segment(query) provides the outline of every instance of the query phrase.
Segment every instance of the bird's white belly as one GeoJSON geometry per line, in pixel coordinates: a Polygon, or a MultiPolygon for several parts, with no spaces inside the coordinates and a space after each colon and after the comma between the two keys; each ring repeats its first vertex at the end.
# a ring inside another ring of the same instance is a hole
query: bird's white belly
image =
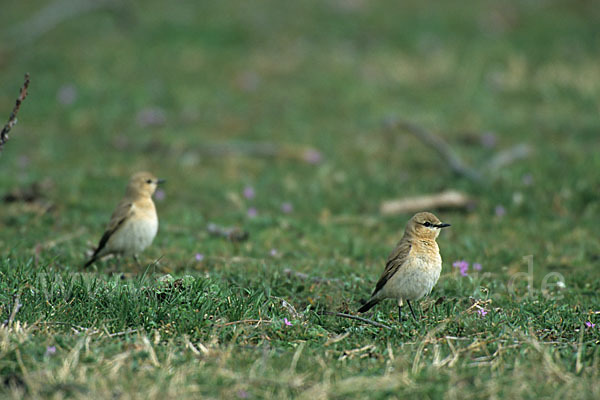
{"type": "Polygon", "coordinates": [[[441,262],[431,263],[419,258],[415,258],[410,265],[400,269],[397,273],[392,276],[385,286],[383,292],[383,297],[407,300],[417,300],[429,294],[439,278],[441,271],[441,262]]]}
{"type": "Polygon", "coordinates": [[[124,255],[138,254],[151,244],[158,230],[158,220],[146,218],[144,219],[135,219],[128,221],[113,234],[107,247],[109,247],[112,252],[122,253],[124,255]]]}

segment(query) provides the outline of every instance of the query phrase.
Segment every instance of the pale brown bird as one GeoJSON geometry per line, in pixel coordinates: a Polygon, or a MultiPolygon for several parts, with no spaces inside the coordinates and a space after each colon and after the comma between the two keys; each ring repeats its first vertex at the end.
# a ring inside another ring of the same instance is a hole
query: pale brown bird
{"type": "Polygon", "coordinates": [[[118,205],[113,213],[107,228],[91,258],[83,267],[88,267],[98,259],[109,254],[124,256],[132,255],[138,263],[137,255],[152,243],[158,229],[158,219],[155,206],[152,197],[158,185],[164,181],[147,172],[139,172],[132,176],[127,187],[125,196],[118,205]]]}
{"type": "Polygon", "coordinates": [[[408,222],[403,236],[388,258],[385,269],[374,290],[369,301],[360,308],[357,312],[365,312],[384,299],[391,298],[397,299],[399,317],[402,321],[402,305],[405,300],[414,318],[416,319],[410,300],[417,300],[429,294],[439,278],[442,267],[442,261],[436,240],[442,228],[450,226],[450,224],[442,223],[434,214],[427,212],[421,212],[414,215],[408,222]]]}

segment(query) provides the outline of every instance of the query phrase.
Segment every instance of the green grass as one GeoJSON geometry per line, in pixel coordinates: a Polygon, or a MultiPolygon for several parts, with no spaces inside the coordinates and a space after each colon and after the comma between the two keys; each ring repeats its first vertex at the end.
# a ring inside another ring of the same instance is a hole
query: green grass
{"type": "Polygon", "coordinates": [[[0,114],[7,118],[25,72],[31,73],[30,93],[0,157],[0,195],[48,179],[43,199],[33,204],[3,203],[0,208],[0,323],[0,396],[18,398],[407,398],[599,398],[600,344],[600,245],[598,241],[599,186],[600,14],[594,2],[444,2],[431,7],[418,2],[313,1],[303,2],[180,2],[167,8],[159,1],[133,2],[72,17],[37,37],[35,14],[47,4],[38,0],[11,4],[0,12],[0,114]],[[370,293],[410,214],[383,216],[379,211],[381,201],[447,189],[463,190],[477,201],[473,210],[433,210],[452,226],[438,238],[445,266],[435,291],[416,308],[419,319],[399,323],[393,301],[381,303],[367,317],[392,326],[390,331],[352,320],[321,315],[323,310],[353,313],[370,293]],[[152,247],[142,254],[144,267],[111,259],[99,262],[91,272],[81,270],[86,251],[96,244],[130,174],[145,168],[166,179],[165,198],[157,203],[161,227],[152,247]],[[385,128],[390,117],[409,120],[441,135],[468,164],[479,169],[499,152],[524,142],[533,153],[476,183],[452,174],[437,154],[410,135],[385,128]],[[235,244],[207,232],[208,223],[247,230],[250,240],[235,244]],[[462,277],[451,263],[462,259],[483,264],[483,271],[462,277]],[[140,111],[161,109],[163,123],[140,124],[140,111]],[[275,157],[253,154],[256,144],[282,146],[275,157]],[[309,163],[302,158],[310,148],[321,153],[321,162],[309,163]],[[58,101],[66,87],[76,90],[72,104],[58,101]],[[481,145],[483,135],[492,132],[498,141],[492,148],[481,145]],[[527,256],[532,256],[531,286],[521,273],[528,272],[527,256]],[[320,282],[288,275],[287,270],[308,274],[320,282]],[[242,196],[246,185],[255,188],[255,199],[242,196]],[[286,201],[294,205],[291,214],[280,210],[286,201]],[[565,279],[563,290],[555,285],[557,273],[565,279]],[[259,211],[255,219],[246,214],[251,206],[259,211]],[[497,206],[505,207],[505,216],[495,215],[497,206]],[[217,154],[225,146],[234,153],[217,154]]]}

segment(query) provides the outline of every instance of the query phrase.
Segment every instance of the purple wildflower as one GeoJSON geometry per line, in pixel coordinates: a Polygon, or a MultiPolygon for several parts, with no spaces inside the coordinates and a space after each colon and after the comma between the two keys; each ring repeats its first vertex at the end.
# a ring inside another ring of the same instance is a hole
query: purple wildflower
{"type": "Polygon", "coordinates": [[[245,399],[249,397],[249,393],[245,390],[238,390],[237,395],[238,398],[245,399]]]}
{"type": "Polygon", "coordinates": [[[308,149],[303,153],[303,157],[304,161],[310,164],[317,164],[321,162],[323,157],[322,158],[322,154],[318,151],[314,149],[308,149]]]}
{"type": "Polygon", "coordinates": [[[292,212],[293,210],[293,205],[289,202],[285,202],[281,204],[281,211],[284,213],[288,214],[292,212]]]}
{"type": "Polygon", "coordinates": [[[292,326],[292,323],[286,318],[284,318],[284,324],[288,326],[292,326]]]}
{"type": "Polygon", "coordinates": [[[27,167],[31,164],[30,158],[29,157],[25,155],[22,155],[18,157],[18,166],[23,169],[27,167]]]}
{"type": "Polygon", "coordinates": [[[588,321],[585,324],[587,328],[594,328],[596,325],[595,324],[588,321]]]}
{"type": "Polygon", "coordinates": [[[256,72],[252,71],[244,71],[236,77],[237,84],[242,91],[249,92],[254,92],[259,87],[261,82],[260,77],[256,72]]]}
{"type": "Polygon", "coordinates": [[[255,218],[258,214],[258,212],[256,208],[254,207],[250,207],[247,211],[247,216],[251,218],[255,218]]]}
{"type": "Polygon", "coordinates": [[[243,191],[243,196],[247,199],[253,199],[255,196],[255,192],[254,188],[250,186],[246,186],[243,191]]]}
{"type": "Polygon", "coordinates": [[[506,213],[506,209],[501,205],[497,205],[495,208],[495,215],[499,217],[503,217],[506,213]]]}
{"type": "Polygon", "coordinates": [[[161,126],[166,123],[166,113],[163,108],[157,107],[148,107],[141,110],[137,113],[136,119],[137,123],[140,127],[144,127],[161,126]]]}
{"type": "Polygon", "coordinates": [[[490,149],[495,147],[497,142],[497,138],[495,134],[492,132],[485,132],[481,137],[481,145],[486,148],[490,149]]]}
{"type": "Polygon", "coordinates": [[[452,264],[454,268],[459,268],[460,272],[461,276],[465,276],[469,275],[467,273],[469,267],[469,263],[468,262],[464,260],[459,260],[461,261],[456,261],[452,264]]]}
{"type": "Polygon", "coordinates": [[[45,355],[48,356],[52,355],[56,353],[56,347],[54,346],[48,346],[46,349],[45,355]]]}
{"type": "Polygon", "coordinates": [[[525,186],[529,186],[533,184],[533,176],[530,174],[528,173],[522,176],[522,182],[525,186]]]}
{"type": "Polygon", "coordinates": [[[278,255],[278,251],[274,248],[273,247],[270,251],[270,255],[273,257],[277,256],[278,255]]]}
{"type": "Polygon", "coordinates": [[[485,309],[481,308],[480,307],[477,311],[480,316],[484,317],[488,313],[485,309]]]}
{"type": "Polygon", "coordinates": [[[77,97],[77,88],[71,84],[67,84],[60,87],[57,93],[56,97],[59,103],[63,105],[71,105],[76,101],[77,97]]]}
{"type": "Polygon", "coordinates": [[[201,261],[204,259],[204,255],[200,253],[196,253],[195,258],[196,260],[200,262],[201,261]]]}
{"type": "Polygon", "coordinates": [[[476,271],[481,271],[482,269],[482,265],[479,263],[474,263],[473,265],[473,269],[476,271]]]}

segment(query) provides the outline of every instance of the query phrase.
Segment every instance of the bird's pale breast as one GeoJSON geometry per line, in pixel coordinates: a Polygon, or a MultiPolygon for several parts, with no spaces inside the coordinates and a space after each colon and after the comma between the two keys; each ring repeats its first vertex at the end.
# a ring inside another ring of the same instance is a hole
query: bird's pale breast
{"type": "Polygon", "coordinates": [[[442,263],[439,253],[431,253],[427,254],[420,254],[408,257],[404,264],[390,279],[382,290],[382,298],[401,298],[405,300],[417,300],[430,293],[433,287],[437,282],[441,273],[442,263]]]}
{"type": "Polygon", "coordinates": [[[138,254],[151,244],[157,233],[158,227],[158,219],[155,212],[152,214],[147,213],[140,215],[135,215],[123,223],[123,224],[111,237],[107,246],[111,252],[117,252],[125,255],[138,254]]]}

